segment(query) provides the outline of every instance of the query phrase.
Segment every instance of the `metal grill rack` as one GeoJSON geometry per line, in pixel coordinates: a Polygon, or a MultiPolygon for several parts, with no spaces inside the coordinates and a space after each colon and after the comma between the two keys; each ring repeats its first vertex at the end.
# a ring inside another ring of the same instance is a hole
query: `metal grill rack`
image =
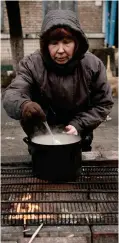
{"type": "Polygon", "coordinates": [[[31,167],[18,166],[14,165],[15,166],[2,166],[1,180],[2,184],[1,189],[1,221],[2,225],[6,226],[21,225],[27,224],[28,225],[38,225],[42,222],[46,225],[100,225],[113,224],[113,225],[118,223],[118,218],[117,214],[118,210],[118,170],[116,167],[106,166],[82,166],[80,175],[76,181],[70,182],[66,182],[58,183],[54,184],[50,182],[41,180],[33,176],[31,167]]]}

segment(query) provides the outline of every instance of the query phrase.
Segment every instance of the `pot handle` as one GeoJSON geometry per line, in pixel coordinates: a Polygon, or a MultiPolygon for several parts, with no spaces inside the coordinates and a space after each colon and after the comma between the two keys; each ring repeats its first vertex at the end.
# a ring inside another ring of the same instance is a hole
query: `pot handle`
{"type": "Polygon", "coordinates": [[[29,138],[28,137],[24,137],[23,140],[28,146],[31,142],[29,138]]]}

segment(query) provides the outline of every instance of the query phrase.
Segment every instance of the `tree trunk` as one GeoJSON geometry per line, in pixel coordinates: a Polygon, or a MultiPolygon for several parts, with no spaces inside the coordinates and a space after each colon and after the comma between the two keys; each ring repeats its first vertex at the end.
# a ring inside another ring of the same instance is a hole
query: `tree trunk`
{"type": "Polygon", "coordinates": [[[12,52],[13,67],[14,71],[16,71],[17,73],[18,68],[18,64],[20,60],[24,57],[24,50],[23,39],[22,30],[20,14],[19,3],[18,1],[6,1],[6,6],[7,10],[8,18],[10,33],[11,53],[12,52]]]}

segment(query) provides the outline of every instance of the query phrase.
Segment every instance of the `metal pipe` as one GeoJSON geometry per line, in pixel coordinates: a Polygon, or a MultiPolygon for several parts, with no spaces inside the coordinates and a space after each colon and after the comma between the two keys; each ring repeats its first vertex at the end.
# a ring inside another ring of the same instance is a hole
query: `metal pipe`
{"type": "Polygon", "coordinates": [[[49,1],[43,0],[42,3],[43,15],[43,19],[47,13],[51,10],[54,10],[59,8],[59,1],[49,1]]]}
{"type": "Polygon", "coordinates": [[[110,23],[110,19],[109,4],[109,0],[106,0],[105,3],[105,45],[106,47],[109,43],[109,37],[110,23]]]}
{"type": "Polygon", "coordinates": [[[109,47],[114,46],[114,40],[115,34],[116,20],[116,16],[117,10],[116,12],[117,8],[117,1],[115,0],[116,1],[112,1],[111,10],[111,14],[110,25],[110,29],[109,42],[109,46],[111,46],[109,47]]]}
{"type": "Polygon", "coordinates": [[[102,11],[102,33],[105,33],[105,1],[103,1],[102,5],[103,3],[102,8],[103,8],[102,11]]]}
{"type": "Polygon", "coordinates": [[[5,31],[4,30],[4,1],[1,1],[1,32],[5,31]]]}
{"type": "Polygon", "coordinates": [[[78,4],[76,0],[72,1],[63,1],[65,0],[61,1],[63,0],[53,1],[48,1],[44,0],[42,1],[43,17],[49,12],[47,11],[58,9],[68,9],[73,11],[76,12],[77,16],[78,14],[78,4]]]}
{"type": "Polygon", "coordinates": [[[59,0],[59,9],[61,9],[61,0],[59,0]]]}

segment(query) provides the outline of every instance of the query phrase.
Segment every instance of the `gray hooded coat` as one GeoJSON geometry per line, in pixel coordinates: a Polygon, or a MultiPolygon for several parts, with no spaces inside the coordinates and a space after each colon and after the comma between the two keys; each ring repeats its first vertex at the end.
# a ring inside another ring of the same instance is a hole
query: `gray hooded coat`
{"type": "Polygon", "coordinates": [[[86,37],[80,26],[79,22],[74,13],[69,10],[52,10],[46,15],[42,25],[40,41],[41,41],[41,51],[38,50],[34,53],[26,57],[20,62],[18,74],[6,90],[4,94],[3,105],[8,115],[14,119],[21,120],[21,105],[26,101],[34,101],[40,104],[46,113],[49,124],[62,124],[66,125],[70,124],[74,126],[78,131],[81,134],[90,132],[101,124],[109,113],[113,105],[112,94],[109,84],[107,81],[105,68],[101,60],[89,52],[87,52],[88,48],[88,42],[86,37]],[[79,43],[79,47],[73,58],[67,63],[63,65],[56,64],[50,57],[47,49],[47,45],[44,41],[44,36],[50,32],[48,31],[58,26],[68,26],[73,30],[79,43]]]}

